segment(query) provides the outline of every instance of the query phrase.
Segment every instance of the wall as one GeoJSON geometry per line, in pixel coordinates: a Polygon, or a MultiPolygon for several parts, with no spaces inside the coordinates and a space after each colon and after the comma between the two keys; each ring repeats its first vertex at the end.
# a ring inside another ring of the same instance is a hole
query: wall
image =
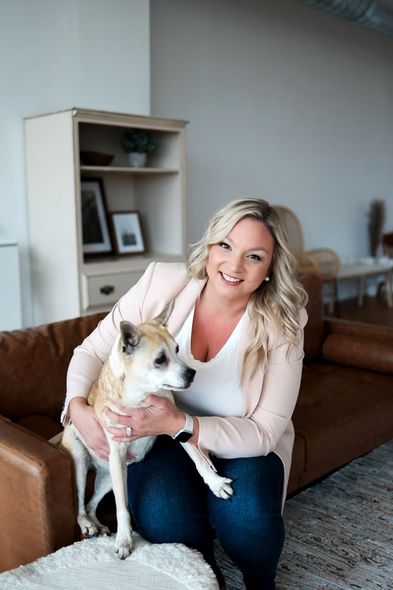
{"type": "Polygon", "coordinates": [[[368,256],[367,222],[366,213],[372,198],[384,198],[388,206],[386,229],[393,230],[393,39],[286,0],[186,0],[151,0],[152,112],[156,115],[184,118],[190,121],[188,132],[188,224],[190,241],[198,240],[211,212],[233,198],[252,195],[262,196],[273,203],[286,205],[295,210],[301,219],[307,248],[323,246],[332,247],[343,257],[368,256]]]}
{"type": "Polygon", "coordinates": [[[301,218],[307,247],[332,246],[344,257],[367,255],[366,210],[371,199],[382,196],[388,203],[387,229],[393,230],[393,40],[287,0],[151,0],[151,47],[149,35],[149,0],[33,0],[0,0],[0,239],[16,240],[20,243],[24,325],[32,323],[23,141],[23,117],[68,108],[73,106],[150,114],[150,49],[151,55],[152,114],[188,119],[188,232],[190,242],[198,239],[211,212],[228,200],[243,195],[261,195],[272,202],[290,205],[301,218]]]}
{"type": "Polygon", "coordinates": [[[23,133],[23,117],[70,108],[74,106],[149,115],[150,107],[150,69],[149,0],[33,0],[0,0],[0,129],[0,238],[17,240],[20,244],[23,320],[24,325],[32,324],[31,295],[26,202],[23,133]]]}

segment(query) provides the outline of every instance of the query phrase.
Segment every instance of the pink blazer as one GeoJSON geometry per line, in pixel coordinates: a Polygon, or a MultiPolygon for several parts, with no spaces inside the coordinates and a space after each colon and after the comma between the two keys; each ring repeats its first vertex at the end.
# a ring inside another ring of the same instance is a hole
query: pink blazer
{"type": "MultiPolygon", "coordinates": [[[[294,431],[291,418],[297,399],[301,380],[303,353],[303,328],[307,320],[307,315],[304,309],[299,313],[302,336],[297,346],[293,348],[287,358],[288,344],[282,336],[272,332],[268,334],[268,362],[266,370],[258,369],[253,377],[246,375],[243,387],[243,417],[198,417],[200,428],[198,446],[201,455],[210,465],[209,453],[225,458],[260,456],[274,451],[283,461],[285,475],[283,500],[285,500],[294,439],[294,431]]],[[[168,323],[168,329],[175,337],[198,297],[206,281],[189,277],[184,263],[152,263],[138,282],[119,301],[97,327],[74,352],[67,374],[67,393],[61,420],[64,425],[68,423],[68,406],[71,399],[77,396],[87,396],[91,384],[97,379],[100,369],[108,356],[119,329],[120,320],[127,319],[137,325],[158,315],[169,300],[175,299],[174,309],[168,323]]],[[[249,340],[251,321],[247,318],[243,325],[239,345],[241,361],[249,340]]]]}

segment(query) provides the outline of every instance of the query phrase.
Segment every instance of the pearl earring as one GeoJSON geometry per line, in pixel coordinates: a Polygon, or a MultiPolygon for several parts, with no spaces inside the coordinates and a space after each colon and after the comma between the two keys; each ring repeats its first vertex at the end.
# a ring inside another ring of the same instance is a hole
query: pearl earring
{"type": "Polygon", "coordinates": [[[267,282],[270,280],[270,277],[267,277],[263,280],[267,282]]]}

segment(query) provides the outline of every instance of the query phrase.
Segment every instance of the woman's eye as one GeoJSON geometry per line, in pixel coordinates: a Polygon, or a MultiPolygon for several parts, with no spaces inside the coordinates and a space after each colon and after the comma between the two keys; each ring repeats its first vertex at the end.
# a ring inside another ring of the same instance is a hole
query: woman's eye
{"type": "Polygon", "coordinates": [[[260,262],[262,259],[259,255],[253,254],[252,254],[248,257],[251,259],[255,261],[256,261],[260,262]]]}
{"type": "Polygon", "coordinates": [[[230,249],[230,247],[228,243],[224,242],[219,242],[218,245],[223,248],[226,249],[230,249]]]}

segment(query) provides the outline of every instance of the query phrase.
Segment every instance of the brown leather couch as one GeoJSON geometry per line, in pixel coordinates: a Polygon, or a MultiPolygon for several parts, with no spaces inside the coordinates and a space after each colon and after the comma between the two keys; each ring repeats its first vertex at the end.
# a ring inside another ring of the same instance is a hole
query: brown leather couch
{"type": "MultiPolygon", "coordinates": [[[[96,325],[102,314],[98,314],[28,329],[0,334],[0,572],[29,562],[78,539],[73,468],[70,459],[47,441],[60,431],[59,417],[65,394],[65,374],[73,350],[96,325]]],[[[322,312],[321,283],[317,277],[303,279],[310,295],[309,318],[305,338],[306,358],[300,394],[294,417],[296,435],[289,491],[293,492],[325,475],[393,437],[393,330],[336,320],[324,321],[322,312]]]]}

